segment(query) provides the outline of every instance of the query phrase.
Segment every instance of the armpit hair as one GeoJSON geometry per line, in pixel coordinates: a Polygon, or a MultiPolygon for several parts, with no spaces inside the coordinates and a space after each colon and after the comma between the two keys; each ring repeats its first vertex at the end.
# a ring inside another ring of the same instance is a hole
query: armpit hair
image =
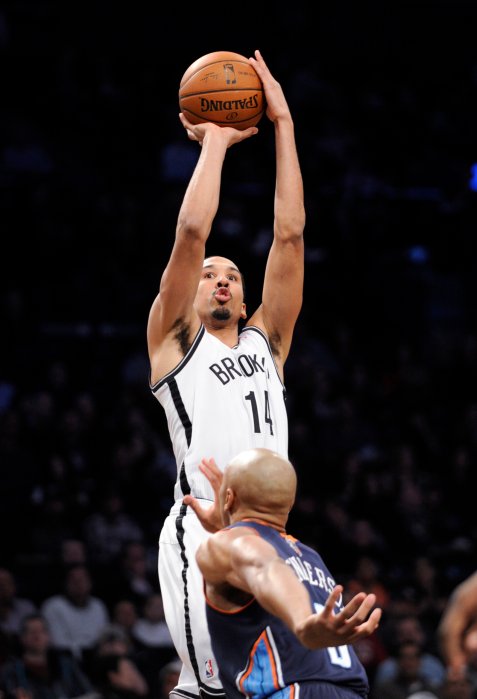
{"type": "Polygon", "coordinates": [[[274,335],[269,335],[269,337],[268,337],[271,350],[274,356],[279,356],[279,350],[281,346],[281,338],[279,334],[277,333],[272,334],[274,335]]]}
{"type": "Polygon", "coordinates": [[[174,338],[180,346],[181,352],[185,355],[189,349],[191,345],[190,336],[190,325],[185,322],[183,318],[178,318],[173,325],[172,328],[174,334],[174,338]]]}

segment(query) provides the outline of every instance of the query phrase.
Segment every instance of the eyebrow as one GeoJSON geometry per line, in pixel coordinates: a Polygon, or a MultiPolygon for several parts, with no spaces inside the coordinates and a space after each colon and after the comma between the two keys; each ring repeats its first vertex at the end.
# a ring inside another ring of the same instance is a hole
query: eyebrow
{"type": "MultiPolygon", "coordinates": [[[[234,271],[240,274],[240,272],[237,267],[230,266],[226,268],[229,271],[234,271]]],[[[217,267],[215,266],[217,265],[210,264],[209,265],[205,265],[204,264],[203,269],[208,269],[217,267]]]]}

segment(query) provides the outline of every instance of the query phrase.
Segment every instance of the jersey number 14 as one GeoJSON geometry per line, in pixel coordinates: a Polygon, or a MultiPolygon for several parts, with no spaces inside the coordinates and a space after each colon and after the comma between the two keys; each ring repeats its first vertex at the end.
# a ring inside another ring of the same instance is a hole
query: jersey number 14
{"type": "MultiPolygon", "coordinates": [[[[254,391],[250,391],[250,393],[245,396],[245,400],[250,401],[254,425],[254,433],[262,433],[261,426],[259,415],[257,402],[254,391]]],[[[264,422],[269,425],[270,433],[273,437],[273,422],[271,418],[269,400],[268,395],[268,391],[264,391],[265,403],[264,418],[264,422]]]]}

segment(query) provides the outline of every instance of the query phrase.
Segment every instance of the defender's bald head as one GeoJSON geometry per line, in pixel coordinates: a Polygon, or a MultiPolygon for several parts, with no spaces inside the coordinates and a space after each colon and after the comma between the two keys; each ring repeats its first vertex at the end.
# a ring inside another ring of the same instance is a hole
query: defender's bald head
{"type": "Polygon", "coordinates": [[[229,515],[239,509],[239,516],[255,517],[273,521],[284,525],[295,500],[297,481],[296,473],[291,463],[277,453],[268,449],[261,448],[243,451],[230,461],[224,472],[224,489],[233,492],[234,496],[229,515]]]}

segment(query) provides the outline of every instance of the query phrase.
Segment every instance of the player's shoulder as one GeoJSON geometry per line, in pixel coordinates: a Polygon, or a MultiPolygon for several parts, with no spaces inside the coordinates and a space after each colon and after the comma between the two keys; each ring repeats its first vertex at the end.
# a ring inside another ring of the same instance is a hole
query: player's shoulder
{"type": "Polygon", "coordinates": [[[240,341],[246,340],[247,341],[251,341],[262,342],[269,345],[269,338],[266,330],[258,325],[250,324],[246,324],[242,329],[239,334],[240,341]]]}

